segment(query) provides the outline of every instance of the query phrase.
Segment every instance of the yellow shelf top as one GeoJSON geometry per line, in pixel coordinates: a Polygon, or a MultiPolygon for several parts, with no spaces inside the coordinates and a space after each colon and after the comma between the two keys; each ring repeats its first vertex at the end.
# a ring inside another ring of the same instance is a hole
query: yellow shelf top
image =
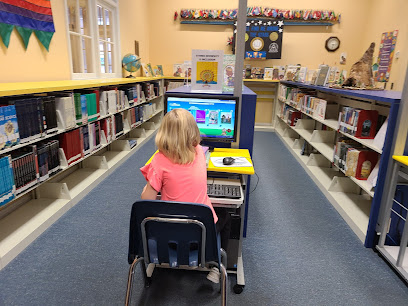
{"type": "MultiPolygon", "coordinates": [[[[253,164],[251,159],[250,154],[248,149],[243,149],[221,148],[214,148],[214,152],[211,152],[211,157],[244,157],[252,164],[253,164]]],[[[210,159],[207,169],[207,171],[218,172],[232,173],[243,174],[253,175],[255,172],[253,166],[249,167],[215,167],[210,159]]]]}
{"type": "Polygon", "coordinates": [[[102,79],[80,80],[71,80],[53,81],[31,82],[5,83],[0,83],[0,96],[6,96],[30,94],[68,90],[89,88],[116,85],[128,84],[147,81],[159,80],[166,77],[148,77],[122,78],[102,79]]]}
{"type": "Polygon", "coordinates": [[[408,166],[408,156],[399,156],[393,155],[393,159],[407,166],[408,166]]]}
{"type": "MultiPolygon", "coordinates": [[[[214,152],[211,152],[211,157],[245,157],[253,165],[249,152],[249,150],[245,149],[218,148],[214,148],[214,152]]],[[[253,175],[255,172],[253,167],[215,167],[210,159],[207,171],[218,172],[232,173],[253,175]]],[[[153,158],[158,152],[158,149],[150,158],[145,165],[149,164],[153,158]]]]}
{"type": "Polygon", "coordinates": [[[280,81],[278,80],[273,80],[257,79],[243,79],[244,82],[264,82],[273,83],[277,83],[280,81]]]}

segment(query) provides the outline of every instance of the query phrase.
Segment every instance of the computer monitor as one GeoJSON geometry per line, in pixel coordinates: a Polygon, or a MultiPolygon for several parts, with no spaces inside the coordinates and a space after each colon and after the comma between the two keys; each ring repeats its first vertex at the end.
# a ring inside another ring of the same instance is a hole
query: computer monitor
{"type": "Polygon", "coordinates": [[[201,95],[186,94],[170,93],[166,93],[165,98],[165,113],[177,108],[182,108],[191,112],[194,117],[199,129],[202,140],[207,141],[214,141],[235,142],[237,137],[237,125],[239,98],[231,96],[201,95]]]}

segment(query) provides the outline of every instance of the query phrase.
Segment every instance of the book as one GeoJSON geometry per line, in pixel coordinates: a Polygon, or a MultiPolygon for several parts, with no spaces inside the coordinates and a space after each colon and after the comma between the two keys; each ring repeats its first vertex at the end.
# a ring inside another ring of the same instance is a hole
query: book
{"type": "Polygon", "coordinates": [[[378,153],[368,150],[349,148],[347,153],[346,162],[346,168],[345,175],[354,177],[360,180],[367,180],[372,170],[376,164],[378,160],[378,153]]]}
{"type": "Polygon", "coordinates": [[[183,75],[181,75],[185,78],[189,78],[191,77],[192,67],[192,61],[184,61],[183,68],[183,75]]]}
{"type": "Polygon", "coordinates": [[[280,67],[279,66],[275,66],[273,67],[272,76],[272,80],[280,80],[279,75],[279,71],[280,67]]]}
{"type": "Polygon", "coordinates": [[[56,100],[55,102],[56,97],[54,96],[46,96],[41,98],[43,113],[43,122],[47,125],[43,127],[47,134],[53,133],[57,132],[58,128],[57,118],[56,113],[56,100]]]}
{"type": "Polygon", "coordinates": [[[273,74],[274,68],[264,68],[264,79],[267,80],[272,80],[273,78],[273,74]]]}
{"type": "Polygon", "coordinates": [[[163,76],[164,76],[164,74],[163,70],[162,65],[157,65],[157,67],[158,75],[163,76]]]}
{"type": "Polygon", "coordinates": [[[152,77],[152,76],[148,67],[147,64],[143,63],[141,64],[144,74],[145,77],[152,77]]]}
{"type": "Polygon", "coordinates": [[[173,67],[173,76],[176,77],[182,77],[183,71],[183,65],[181,64],[174,64],[173,67]]]}
{"type": "Polygon", "coordinates": [[[8,156],[0,157],[0,206],[1,206],[6,204],[15,198],[15,188],[14,177],[13,173],[11,155],[6,155],[8,156]]]}
{"type": "Polygon", "coordinates": [[[314,111],[313,114],[314,117],[319,119],[324,120],[325,118],[326,109],[327,105],[327,101],[322,99],[318,99],[316,102],[316,106],[314,111]]]}
{"type": "Polygon", "coordinates": [[[297,77],[296,81],[299,82],[304,83],[306,79],[307,69],[307,67],[301,67],[298,71],[297,77]]]}
{"type": "Polygon", "coordinates": [[[336,67],[330,67],[329,72],[329,74],[327,80],[327,85],[329,86],[333,86],[335,83],[337,74],[339,78],[339,69],[336,67]]]}
{"type": "Polygon", "coordinates": [[[317,76],[315,85],[320,86],[324,86],[327,84],[328,74],[329,76],[329,71],[330,67],[327,65],[320,65],[318,74],[317,76]]]}
{"type": "Polygon", "coordinates": [[[288,81],[293,81],[295,76],[297,72],[300,68],[299,66],[295,65],[288,65],[285,70],[285,74],[283,80],[288,81]]]}
{"type": "Polygon", "coordinates": [[[15,105],[6,106],[0,107],[0,149],[6,147],[10,147],[19,144],[20,140],[19,129],[15,105]]]}
{"type": "Polygon", "coordinates": [[[317,77],[316,73],[317,71],[313,69],[308,69],[310,70],[307,70],[305,81],[304,83],[307,84],[314,84],[313,79],[315,82],[316,77],[317,77]]]}
{"type": "Polygon", "coordinates": [[[286,70],[285,66],[279,66],[279,80],[283,80],[285,75],[285,70],[286,70]]]}
{"type": "Polygon", "coordinates": [[[88,120],[88,122],[91,122],[97,120],[99,117],[99,113],[97,109],[97,102],[96,95],[95,93],[91,93],[89,94],[85,94],[86,101],[86,105],[88,120]]]}
{"type": "Polygon", "coordinates": [[[235,66],[235,55],[228,54],[224,54],[223,67],[223,91],[226,92],[232,92],[234,89],[235,66]]]}
{"type": "Polygon", "coordinates": [[[153,77],[156,76],[152,68],[152,65],[149,63],[146,65],[150,75],[151,76],[153,77]]]}
{"type": "Polygon", "coordinates": [[[60,118],[58,121],[58,127],[61,129],[69,129],[75,127],[76,123],[75,122],[75,115],[74,98],[73,94],[65,97],[56,97],[55,100],[55,105],[56,109],[57,119],[60,118]]]}

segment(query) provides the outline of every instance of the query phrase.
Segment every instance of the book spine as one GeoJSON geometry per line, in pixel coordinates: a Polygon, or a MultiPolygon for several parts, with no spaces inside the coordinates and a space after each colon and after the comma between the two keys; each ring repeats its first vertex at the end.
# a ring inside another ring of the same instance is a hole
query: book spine
{"type": "Polygon", "coordinates": [[[74,99],[75,111],[75,115],[76,125],[82,125],[82,115],[81,98],[81,94],[79,93],[74,93],[74,99]]]}

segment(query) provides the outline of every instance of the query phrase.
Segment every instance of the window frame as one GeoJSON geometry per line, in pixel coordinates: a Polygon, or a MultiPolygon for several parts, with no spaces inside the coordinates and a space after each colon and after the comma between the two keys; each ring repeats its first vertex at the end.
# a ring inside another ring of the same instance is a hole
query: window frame
{"type": "MultiPolygon", "coordinates": [[[[91,44],[91,59],[92,67],[94,72],[86,73],[85,72],[75,73],[73,67],[73,61],[71,43],[71,35],[78,35],[74,32],[71,32],[69,28],[68,7],[68,0],[64,0],[65,10],[65,19],[67,38],[67,42],[70,66],[71,79],[75,80],[86,79],[109,78],[122,78],[121,55],[120,42],[119,9],[119,4],[117,0],[86,0],[88,5],[89,15],[89,24],[91,44]],[[112,63],[113,73],[102,73],[101,68],[99,46],[100,36],[99,38],[98,21],[98,5],[99,5],[112,11],[112,22],[111,20],[113,37],[113,52],[112,63]]],[[[76,17],[79,21],[79,0],[77,2],[76,17]]],[[[83,72],[83,64],[84,64],[83,55],[81,55],[81,62],[80,64],[83,72]]],[[[81,34],[77,36],[82,36],[81,34]]]]}

